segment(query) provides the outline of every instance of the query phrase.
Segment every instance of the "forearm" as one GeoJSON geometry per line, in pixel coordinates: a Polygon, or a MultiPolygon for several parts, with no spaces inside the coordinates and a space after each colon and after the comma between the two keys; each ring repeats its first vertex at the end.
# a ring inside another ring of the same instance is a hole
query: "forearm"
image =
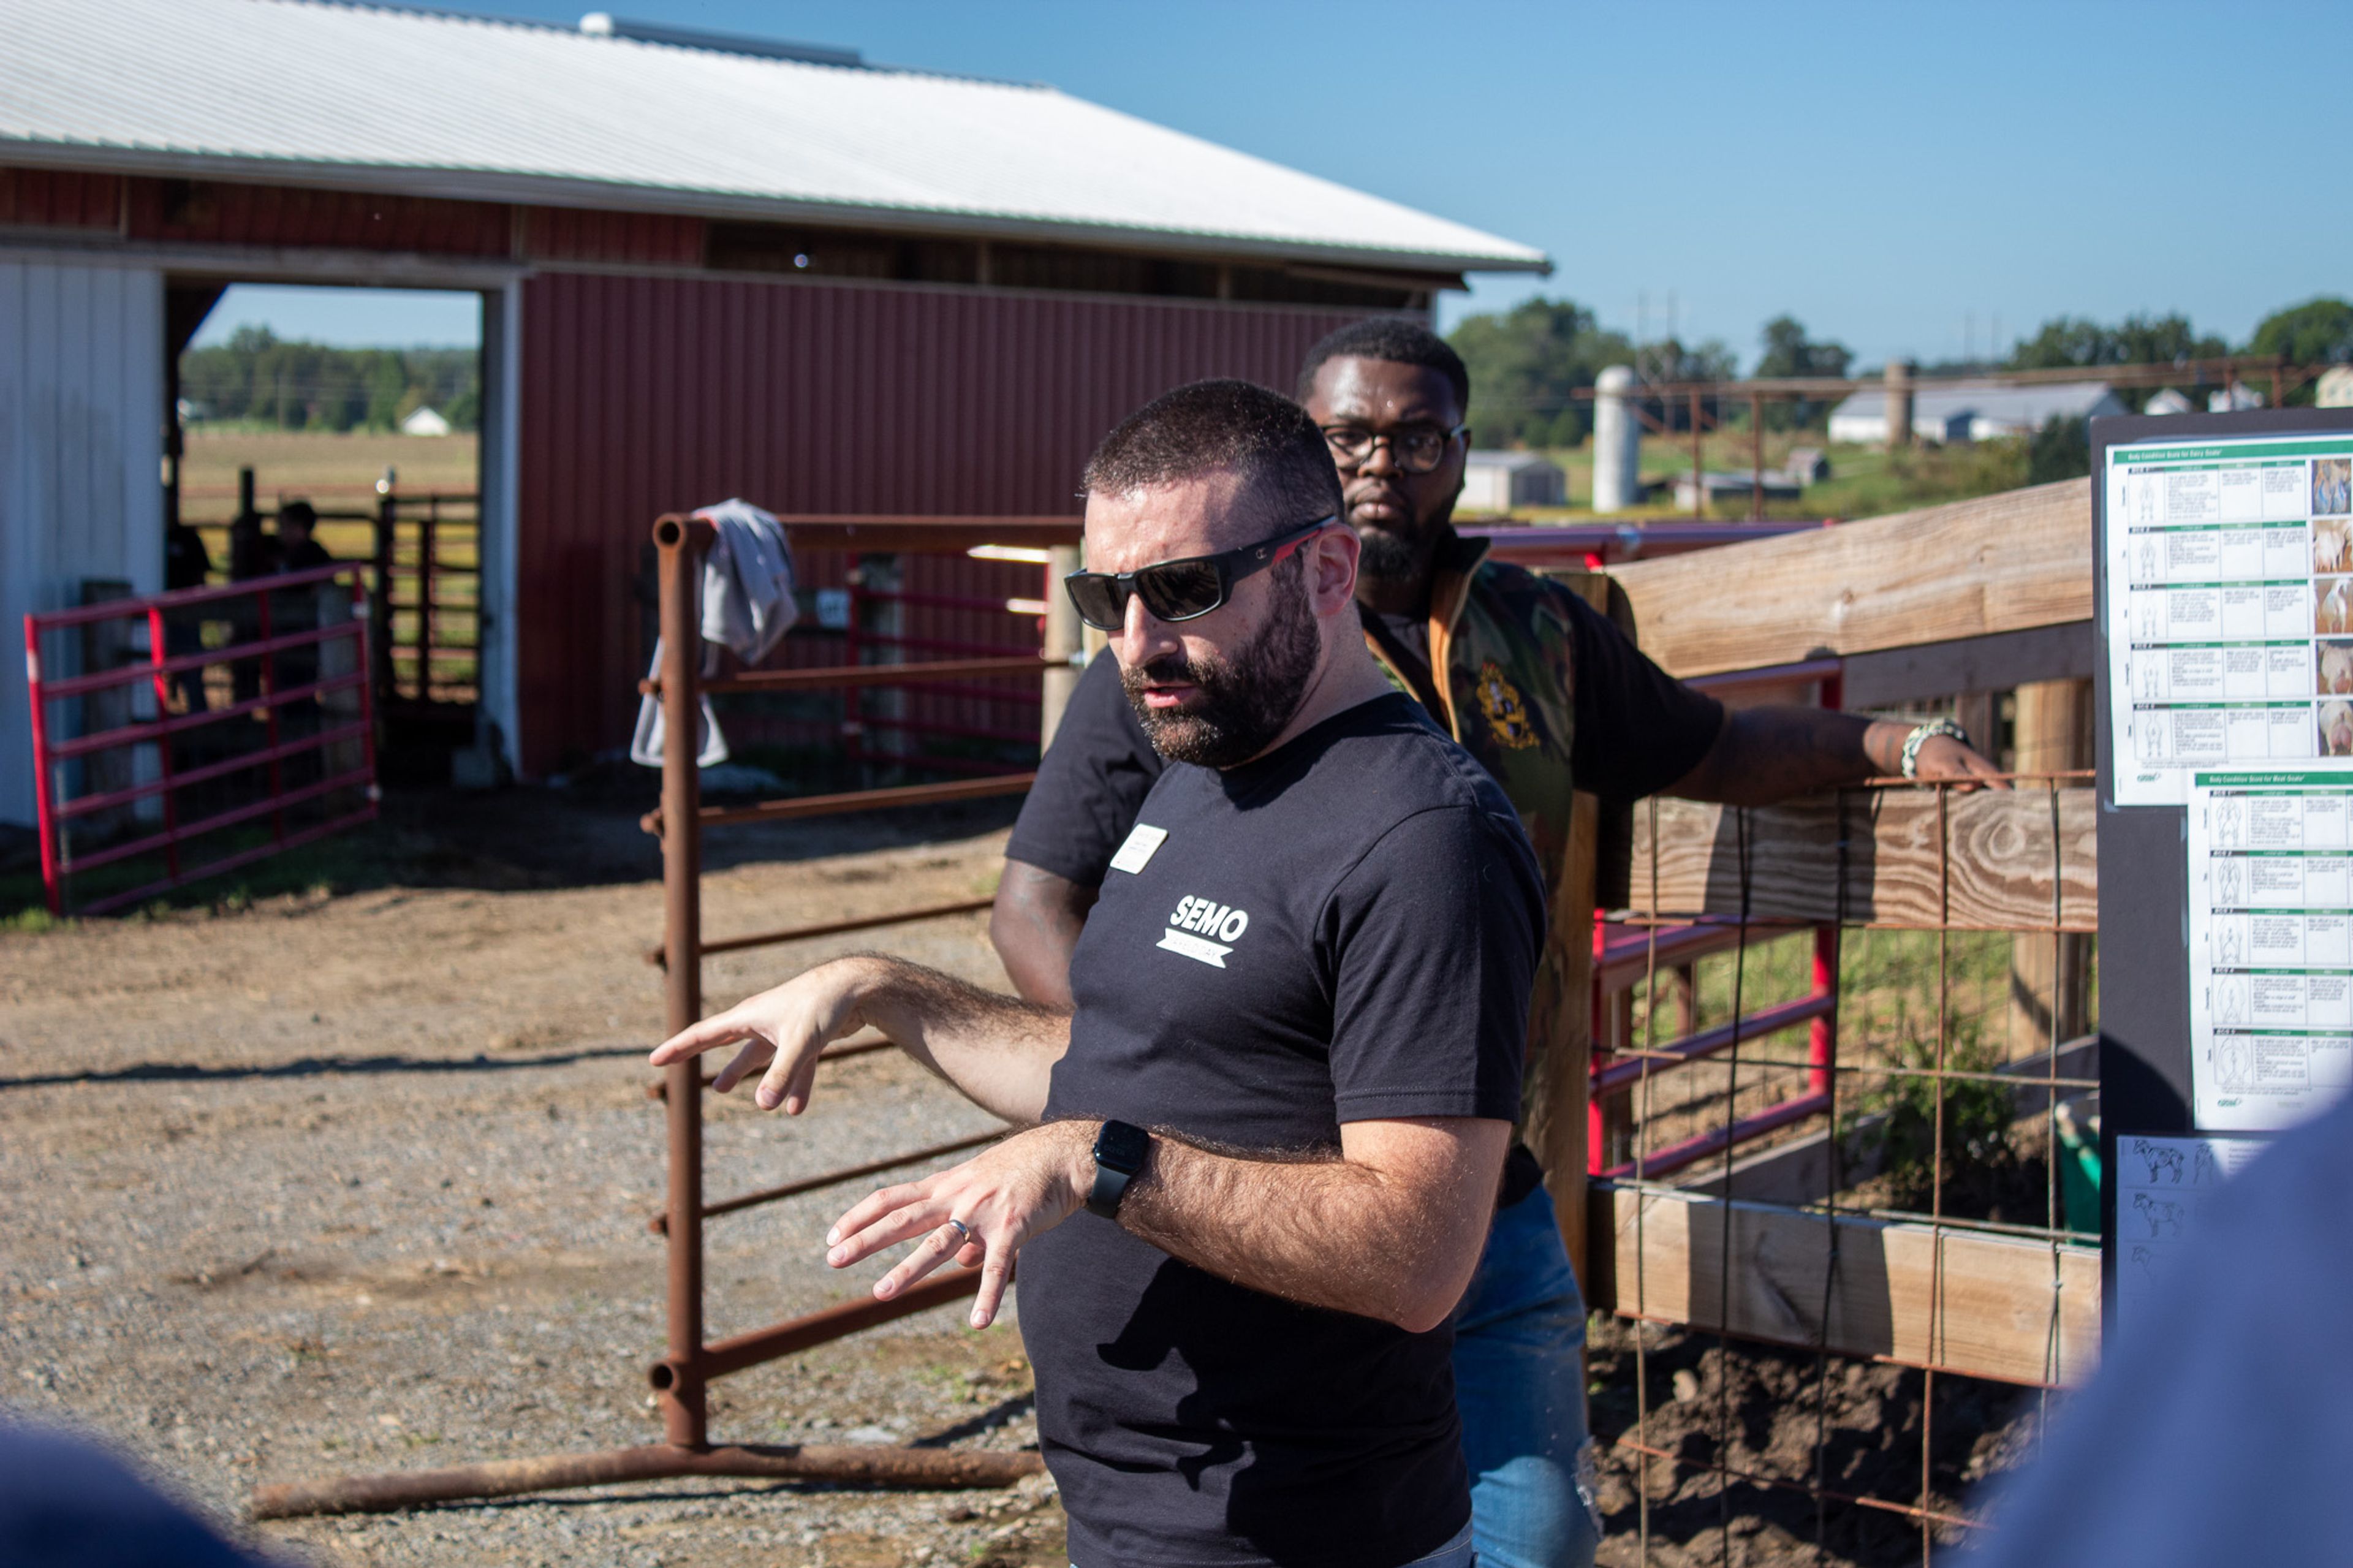
{"type": "Polygon", "coordinates": [[[861,1020],[892,1039],[902,1051],[944,1079],[986,1110],[1017,1124],[1034,1124],[1043,1116],[1051,1068],[1069,1046],[1070,1016],[1066,1010],[987,991],[941,972],[881,955],[863,955],[854,962],[869,967],[860,977],[858,1011],[861,1020]]]}
{"type": "Polygon", "coordinates": [[[1069,973],[1071,957],[1098,891],[1017,859],[1005,860],[990,919],[990,939],[1017,990],[1026,1000],[1068,1010],[1072,1005],[1069,973]]]}
{"type": "Polygon", "coordinates": [[[1815,791],[1897,773],[1909,727],[1829,710],[1778,705],[1727,712],[1722,731],[1699,765],[1663,792],[1680,797],[1742,805],[1762,805],[1815,791]]]}
{"type": "Polygon", "coordinates": [[[1437,1326],[1458,1303],[1483,1246],[1509,1131],[1506,1123],[1452,1120],[1385,1123],[1398,1133],[1380,1163],[1356,1158],[1281,1161],[1217,1153],[1164,1136],[1155,1136],[1150,1160],[1123,1197],[1121,1226],[1166,1252],[1236,1283],[1289,1300],[1387,1321],[1418,1332],[1437,1326]]]}

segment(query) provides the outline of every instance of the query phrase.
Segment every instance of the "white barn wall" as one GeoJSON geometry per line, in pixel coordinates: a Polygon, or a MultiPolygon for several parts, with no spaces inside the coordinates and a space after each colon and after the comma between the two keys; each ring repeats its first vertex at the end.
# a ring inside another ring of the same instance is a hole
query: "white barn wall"
{"type": "MultiPolygon", "coordinates": [[[[25,614],[77,604],[84,578],[123,579],[138,593],[160,592],[163,584],[162,426],[164,413],[164,279],[157,268],[18,259],[0,251],[0,623],[13,645],[21,648],[25,614]]],[[[0,679],[0,821],[30,825],[36,815],[27,696],[22,670],[12,658],[10,676],[0,679]]]]}

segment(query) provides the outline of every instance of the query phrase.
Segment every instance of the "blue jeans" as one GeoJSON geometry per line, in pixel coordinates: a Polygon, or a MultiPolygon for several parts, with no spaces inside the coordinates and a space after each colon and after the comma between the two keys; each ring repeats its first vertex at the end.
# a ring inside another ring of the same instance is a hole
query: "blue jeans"
{"type": "Polygon", "coordinates": [[[1548,1194],[1542,1188],[1497,1215],[1477,1270],[1455,1317],[1454,1373],[1466,1460],[1472,1479],[1472,1533],[1479,1568],[1591,1568],[1599,1539],[1599,1521],[1579,1482],[1587,1439],[1582,1358],[1586,1313],[1548,1194]]]}

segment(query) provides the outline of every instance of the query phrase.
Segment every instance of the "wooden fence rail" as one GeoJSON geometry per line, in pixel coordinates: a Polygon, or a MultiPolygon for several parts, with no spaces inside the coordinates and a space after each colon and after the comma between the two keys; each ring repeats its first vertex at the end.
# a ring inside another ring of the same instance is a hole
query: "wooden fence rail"
{"type": "Polygon", "coordinates": [[[1947,795],[1939,819],[1938,791],[1926,787],[1861,790],[1743,810],[1665,797],[1635,812],[1632,911],[1649,918],[1742,915],[1743,835],[1748,871],[1747,914],[1754,920],[1979,931],[2096,931],[2095,792],[2026,782],[2012,790],[1947,795]]]}

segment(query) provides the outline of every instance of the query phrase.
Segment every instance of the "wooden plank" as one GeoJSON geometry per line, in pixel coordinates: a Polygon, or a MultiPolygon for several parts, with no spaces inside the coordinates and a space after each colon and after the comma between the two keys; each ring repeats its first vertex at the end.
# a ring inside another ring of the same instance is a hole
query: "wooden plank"
{"type": "Polygon", "coordinates": [[[1611,1221],[1610,1268],[1591,1299],[1596,1306],[1642,1318],[1854,1356],[1874,1356],[2028,1385],[2080,1383],[2094,1367],[2100,1342],[2100,1258],[2097,1247],[1846,1215],[1836,1218],[1765,1205],[1599,1184],[1595,1207],[1611,1221]]]}
{"type": "Polygon", "coordinates": [[[1852,711],[1896,707],[1965,692],[1999,691],[2038,681],[2092,678],[2097,644],[2091,621],[2080,621],[1944,643],[1861,653],[1844,658],[1841,702],[1852,711]]]}
{"type": "Polygon", "coordinates": [[[1745,824],[1750,895],[1745,911],[1751,919],[1973,931],[2097,931],[2097,873],[2094,791],[2088,788],[2051,789],[2029,784],[2013,790],[1949,795],[1940,855],[1937,792],[1923,788],[1856,789],[1747,810],[1662,797],[1637,809],[1630,908],[1639,915],[1679,917],[1742,915],[1742,837],[1745,824]]]}
{"type": "Polygon", "coordinates": [[[1611,570],[1630,598],[1645,653],[1678,677],[1791,663],[1826,654],[1855,654],[2092,619],[2093,616],[2089,480],[2076,479],[1696,553],[1630,563],[1611,570]]]}

